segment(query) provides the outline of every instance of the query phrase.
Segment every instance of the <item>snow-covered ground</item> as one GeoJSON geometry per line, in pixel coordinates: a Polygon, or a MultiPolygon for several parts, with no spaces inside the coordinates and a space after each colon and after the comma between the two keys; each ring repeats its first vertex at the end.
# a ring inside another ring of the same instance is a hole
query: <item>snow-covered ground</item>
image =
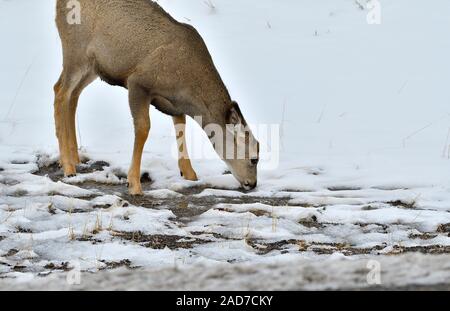
{"type": "Polygon", "coordinates": [[[164,268],[128,269],[123,268],[95,273],[81,273],[79,285],[69,285],[65,274],[53,274],[46,278],[37,278],[22,283],[11,279],[0,280],[0,288],[33,290],[45,288],[51,290],[173,290],[181,291],[206,290],[234,291],[239,290],[379,290],[385,289],[394,290],[450,290],[450,263],[448,255],[442,255],[430,256],[418,254],[408,254],[396,256],[385,256],[378,258],[380,266],[383,270],[380,280],[384,286],[367,283],[367,261],[361,260],[332,259],[323,261],[314,261],[302,259],[289,261],[284,264],[243,263],[231,265],[219,264],[212,266],[198,265],[164,268]],[[400,268],[406,266],[411,269],[400,268]]]}
{"type": "MultiPolygon", "coordinates": [[[[52,87],[61,69],[61,49],[54,23],[54,1],[0,0],[0,69],[0,277],[12,282],[26,281],[41,276],[79,268],[83,271],[95,271],[123,266],[162,269],[177,267],[211,267],[252,264],[265,267],[315,261],[315,265],[375,260],[384,261],[386,255],[422,252],[421,263],[430,261],[429,272],[436,275],[448,268],[429,257],[450,252],[450,91],[446,84],[450,79],[450,42],[448,38],[450,1],[381,0],[381,25],[368,25],[367,13],[354,0],[252,0],[240,1],[213,0],[214,9],[201,0],[162,0],[158,2],[178,19],[193,24],[203,36],[227,85],[249,122],[255,124],[280,124],[280,165],[260,171],[258,189],[243,193],[231,175],[224,175],[225,167],[218,159],[201,159],[201,147],[207,144],[204,135],[193,123],[189,123],[190,149],[200,181],[194,183],[181,180],[173,153],[175,140],[170,118],[152,110],[152,130],[143,161],[143,171],[148,172],[152,181],[145,184],[146,197],[133,199],[126,194],[125,176],[131,157],[133,131],[128,109],[126,91],[96,81],[81,97],[77,122],[79,140],[86,163],[77,177],[66,179],[61,177],[57,167],[57,146],[54,134],[52,87]]],[[[423,283],[450,283],[448,275],[442,279],[428,278],[423,283]]],[[[403,272],[413,267],[413,260],[402,266],[399,260],[392,260],[403,272]]],[[[269,144],[259,132],[262,143],[269,144]]]]}

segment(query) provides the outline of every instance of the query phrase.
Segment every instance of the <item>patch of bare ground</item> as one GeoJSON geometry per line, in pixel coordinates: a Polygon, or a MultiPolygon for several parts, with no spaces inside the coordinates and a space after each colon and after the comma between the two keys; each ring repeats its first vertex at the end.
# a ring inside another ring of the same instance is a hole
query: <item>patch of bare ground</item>
{"type": "Polygon", "coordinates": [[[305,227],[310,228],[322,228],[326,225],[325,224],[319,223],[317,217],[314,215],[311,216],[300,220],[299,219],[298,223],[305,227]]]}
{"type": "Polygon", "coordinates": [[[11,249],[3,256],[6,257],[10,257],[15,255],[20,251],[16,249],[11,249]]]}
{"type": "Polygon", "coordinates": [[[378,253],[386,247],[386,245],[377,245],[373,247],[369,248],[360,248],[354,247],[349,244],[343,243],[312,243],[311,247],[307,248],[306,250],[315,252],[316,254],[323,255],[331,255],[335,253],[340,253],[346,256],[365,255],[374,254],[378,253]]]}
{"type": "Polygon", "coordinates": [[[219,204],[234,204],[238,205],[243,204],[250,204],[259,203],[274,206],[288,206],[288,198],[253,197],[248,196],[238,197],[209,196],[203,197],[196,196],[198,189],[189,188],[179,192],[184,196],[174,198],[162,199],[156,199],[149,196],[130,196],[124,193],[120,196],[131,204],[148,208],[166,208],[172,211],[180,221],[191,220],[192,218],[200,215],[219,204]]]}
{"type": "Polygon", "coordinates": [[[18,272],[26,272],[27,268],[26,266],[20,265],[15,265],[12,267],[13,271],[18,272]]]}
{"type": "MultiPolygon", "coordinates": [[[[377,254],[388,245],[379,245],[369,248],[359,248],[343,243],[325,243],[307,242],[303,240],[286,240],[269,243],[251,239],[246,239],[247,244],[257,251],[257,254],[264,255],[274,251],[286,252],[288,247],[297,247],[299,252],[311,251],[320,255],[330,255],[336,253],[341,253],[346,256],[377,254]]],[[[435,245],[425,246],[403,247],[396,245],[388,255],[394,255],[404,253],[408,253],[419,252],[425,254],[450,254],[450,246],[435,245]]]]}
{"type": "Polygon", "coordinates": [[[5,177],[4,179],[3,177],[1,181],[0,179],[0,183],[7,186],[14,186],[20,184],[20,182],[11,178],[5,177]]]}
{"type": "Polygon", "coordinates": [[[328,190],[333,192],[346,191],[358,191],[363,189],[359,187],[347,186],[330,186],[332,187],[328,187],[328,190]]]}
{"type": "Polygon", "coordinates": [[[24,165],[29,164],[29,161],[14,160],[10,162],[11,164],[16,165],[24,165]]]}
{"type": "Polygon", "coordinates": [[[416,202],[405,202],[401,200],[397,200],[395,201],[391,201],[386,203],[392,206],[407,209],[416,209],[416,202]]]}
{"type": "Polygon", "coordinates": [[[148,235],[138,231],[136,232],[113,232],[112,235],[119,238],[141,244],[147,248],[158,249],[163,249],[167,247],[172,250],[181,249],[191,249],[196,245],[209,243],[210,241],[205,240],[196,238],[187,238],[182,236],[172,235],[148,235]]]}
{"type": "Polygon", "coordinates": [[[50,263],[44,266],[45,269],[53,271],[62,271],[67,272],[72,270],[73,268],[69,266],[69,262],[62,262],[60,263],[50,263]]]}
{"type": "Polygon", "coordinates": [[[118,268],[125,267],[129,269],[135,269],[139,267],[132,265],[132,262],[128,259],[123,259],[125,260],[117,261],[109,261],[101,260],[100,262],[104,263],[106,265],[105,267],[100,269],[101,270],[105,270],[114,269],[118,268]]]}
{"type": "MultiPolygon", "coordinates": [[[[259,203],[274,206],[302,206],[304,205],[289,204],[290,196],[278,198],[250,196],[246,195],[247,191],[234,189],[232,190],[242,192],[243,196],[238,197],[212,196],[198,197],[197,195],[207,189],[211,189],[224,190],[209,185],[195,186],[182,189],[178,192],[184,196],[178,198],[158,199],[148,196],[129,196],[126,181],[126,176],[118,172],[114,172],[115,176],[125,181],[119,184],[108,184],[91,181],[80,182],[75,185],[86,190],[96,190],[106,194],[114,194],[133,205],[157,209],[162,208],[166,208],[172,211],[180,221],[188,220],[201,214],[220,203],[227,204],[250,204],[259,203]]],[[[64,178],[63,173],[58,163],[56,162],[46,166],[41,166],[35,174],[41,176],[47,176],[54,181],[60,181],[64,178]]],[[[109,163],[102,161],[86,161],[78,166],[77,171],[81,174],[104,170],[105,167],[110,167],[109,163]]],[[[145,191],[151,190],[152,181],[149,173],[144,173],[141,178],[143,189],[145,191]]],[[[98,206],[98,208],[109,208],[107,207],[98,206]]],[[[90,199],[88,196],[83,198],[90,199]]]]}
{"type": "Polygon", "coordinates": [[[28,191],[20,189],[17,190],[12,193],[8,195],[10,196],[13,197],[23,197],[28,195],[28,191]]]}
{"type": "Polygon", "coordinates": [[[280,191],[280,192],[293,193],[310,193],[315,191],[313,190],[308,189],[292,188],[286,188],[281,190],[280,191]]]}
{"type": "Polygon", "coordinates": [[[364,223],[358,222],[353,224],[359,226],[362,228],[367,228],[369,226],[375,226],[379,227],[379,230],[376,232],[384,233],[388,233],[388,230],[389,226],[385,224],[373,223],[364,223]]]}
{"type": "Polygon", "coordinates": [[[214,238],[218,240],[241,240],[241,239],[229,237],[223,235],[218,233],[212,232],[205,232],[195,231],[193,232],[189,232],[194,236],[204,236],[210,238],[210,237],[214,238]]]}
{"type": "Polygon", "coordinates": [[[370,189],[386,191],[394,191],[403,190],[407,190],[410,188],[406,187],[404,187],[398,186],[400,187],[388,186],[373,186],[375,187],[371,187],[370,189]]]}
{"type": "Polygon", "coordinates": [[[34,232],[30,229],[19,226],[17,227],[16,228],[16,232],[21,233],[27,233],[29,234],[34,232]]]}
{"type": "Polygon", "coordinates": [[[411,233],[410,235],[409,233],[409,238],[412,239],[430,240],[435,238],[439,235],[438,234],[428,233],[411,233]]]}
{"type": "Polygon", "coordinates": [[[424,254],[449,254],[450,252],[450,246],[437,245],[419,246],[405,247],[397,245],[395,245],[392,251],[388,254],[399,254],[413,252],[418,252],[424,254]]]}
{"type": "Polygon", "coordinates": [[[448,224],[442,224],[438,226],[437,231],[439,233],[448,233],[449,238],[450,236],[450,223],[446,223],[448,224]]]}
{"type": "Polygon", "coordinates": [[[103,243],[103,241],[95,238],[93,234],[95,234],[93,233],[91,234],[84,234],[80,236],[74,236],[73,239],[81,242],[90,242],[93,244],[99,244],[103,243]]]}
{"type": "Polygon", "coordinates": [[[364,211],[378,210],[379,208],[370,204],[366,205],[365,205],[360,209],[364,211]]]}
{"type": "MultiPolygon", "coordinates": [[[[58,162],[54,162],[47,165],[38,165],[39,169],[33,174],[40,176],[48,176],[51,180],[55,181],[59,181],[64,178],[64,174],[58,162]]],[[[85,174],[90,173],[97,171],[103,171],[104,167],[108,167],[111,165],[104,161],[94,161],[84,160],[81,164],[77,165],[77,172],[81,174],[85,174]]]]}

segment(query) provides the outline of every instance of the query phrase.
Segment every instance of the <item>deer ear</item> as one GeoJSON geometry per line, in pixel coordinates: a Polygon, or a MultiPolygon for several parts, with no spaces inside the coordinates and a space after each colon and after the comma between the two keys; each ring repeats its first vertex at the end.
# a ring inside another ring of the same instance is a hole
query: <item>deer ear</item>
{"type": "Polygon", "coordinates": [[[237,104],[238,103],[233,102],[233,106],[230,109],[228,115],[228,120],[227,120],[229,124],[237,125],[238,124],[242,124],[243,122],[241,115],[240,110],[237,104]]]}

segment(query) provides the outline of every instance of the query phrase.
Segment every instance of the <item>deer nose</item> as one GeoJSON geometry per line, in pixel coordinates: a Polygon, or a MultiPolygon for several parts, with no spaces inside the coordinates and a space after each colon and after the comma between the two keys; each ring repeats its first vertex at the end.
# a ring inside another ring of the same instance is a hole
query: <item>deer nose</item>
{"type": "Polygon", "coordinates": [[[245,181],[244,184],[244,188],[247,190],[252,190],[256,188],[257,184],[257,182],[253,182],[253,183],[249,181],[245,181]]]}
{"type": "Polygon", "coordinates": [[[254,158],[252,159],[251,160],[251,164],[255,166],[258,164],[259,160],[258,158],[254,158]]]}

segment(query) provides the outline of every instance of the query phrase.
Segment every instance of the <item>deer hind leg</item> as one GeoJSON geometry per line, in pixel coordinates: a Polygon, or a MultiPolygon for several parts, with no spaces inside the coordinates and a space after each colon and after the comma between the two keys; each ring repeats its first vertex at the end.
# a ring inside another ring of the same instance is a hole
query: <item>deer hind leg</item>
{"type": "Polygon", "coordinates": [[[76,165],[80,163],[80,160],[78,152],[78,144],[76,134],[76,112],[80,96],[83,90],[97,78],[97,75],[93,73],[86,73],[81,80],[77,85],[72,93],[69,103],[68,121],[69,131],[69,155],[72,162],[76,165]]]}
{"type": "Polygon", "coordinates": [[[177,116],[173,117],[173,120],[175,128],[178,148],[178,163],[181,175],[187,180],[193,181],[197,181],[198,179],[196,174],[192,167],[192,166],[187,149],[186,140],[186,116],[185,115],[181,116],[177,116]]]}
{"type": "Polygon", "coordinates": [[[68,120],[70,104],[70,100],[74,87],[70,77],[63,73],[54,88],[55,92],[54,113],[56,132],[59,144],[60,156],[60,164],[63,168],[65,176],[70,176],[76,174],[76,163],[74,163],[70,156],[70,129],[68,125],[69,121],[68,120]]]}
{"type": "Polygon", "coordinates": [[[93,81],[97,77],[91,73],[83,73],[79,71],[70,74],[68,71],[63,71],[62,75],[54,87],[55,93],[54,113],[56,129],[56,134],[59,142],[60,156],[60,163],[63,168],[65,176],[72,176],[76,174],[76,166],[79,162],[78,147],[76,139],[75,120],[76,109],[79,97],[83,89],[93,81]]]}
{"type": "Polygon", "coordinates": [[[129,89],[129,102],[132,116],[134,121],[135,137],[134,148],[131,166],[128,175],[129,193],[132,195],[142,195],[142,189],[140,180],[141,174],[141,163],[143,150],[149,134],[151,126],[149,112],[150,102],[150,98],[147,91],[137,86],[131,86],[129,89]]]}

